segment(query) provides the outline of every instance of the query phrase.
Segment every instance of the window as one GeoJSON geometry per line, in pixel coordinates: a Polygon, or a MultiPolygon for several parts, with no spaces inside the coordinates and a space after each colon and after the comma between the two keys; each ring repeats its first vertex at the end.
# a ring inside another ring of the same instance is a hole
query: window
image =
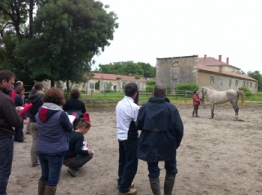
{"type": "Polygon", "coordinates": [[[252,82],[250,82],[250,86],[252,89],[252,82]]]}
{"type": "Polygon", "coordinates": [[[243,81],[243,86],[245,86],[245,81],[243,81]]]}
{"type": "Polygon", "coordinates": [[[210,75],[210,83],[213,84],[214,84],[214,76],[212,75],[210,75]]]}
{"type": "Polygon", "coordinates": [[[246,84],[247,88],[249,85],[248,81],[246,84]]]}
{"type": "Polygon", "coordinates": [[[238,80],[235,80],[235,86],[238,86],[238,80]]]}
{"type": "Polygon", "coordinates": [[[231,87],[231,79],[229,79],[229,87],[231,87]]]}
{"type": "Polygon", "coordinates": [[[220,77],[220,84],[222,87],[223,83],[223,77],[220,77]]]}

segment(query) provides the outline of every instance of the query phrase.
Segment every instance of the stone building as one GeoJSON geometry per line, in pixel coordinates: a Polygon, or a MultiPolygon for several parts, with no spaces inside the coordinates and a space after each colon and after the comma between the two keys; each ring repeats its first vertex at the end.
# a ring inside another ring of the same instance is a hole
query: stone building
{"type": "Polygon", "coordinates": [[[205,56],[200,59],[197,54],[191,56],[174,57],[164,58],[157,58],[156,71],[156,83],[163,83],[170,86],[171,91],[175,91],[177,85],[187,83],[195,83],[200,86],[210,86],[216,89],[221,91],[225,90],[232,89],[238,90],[239,87],[245,86],[253,92],[257,92],[258,85],[258,81],[246,75],[240,74],[240,68],[234,66],[229,64],[229,58],[226,59],[226,63],[222,61],[222,57],[220,54],[217,59],[210,57],[205,56]]]}
{"type": "Polygon", "coordinates": [[[144,78],[137,78],[134,76],[118,75],[114,74],[94,73],[94,75],[88,82],[84,89],[87,93],[91,93],[95,92],[95,84],[99,82],[99,91],[102,92],[108,90],[113,90],[117,92],[123,92],[124,86],[128,83],[133,82],[137,84],[140,91],[145,91],[146,87],[146,79],[144,78]]]}

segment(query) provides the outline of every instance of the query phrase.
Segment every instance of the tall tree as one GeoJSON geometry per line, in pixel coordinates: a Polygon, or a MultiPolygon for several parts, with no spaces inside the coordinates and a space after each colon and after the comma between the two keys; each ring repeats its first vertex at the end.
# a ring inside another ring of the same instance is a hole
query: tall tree
{"type": "Polygon", "coordinates": [[[247,74],[248,76],[253,78],[257,80],[258,80],[258,91],[261,92],[262,92],[262,76],[260,72],[259,71],[255,71],[253,72],[249,71],[247,74]]]}
{"type": "Polygon", "coordinates": [[[149,64],[141,62],[135,63],[132,61],[128,61],[126,62],[116,62],[103,65],[101,64],[100,63],[98,72],[104,73],[115,74],[127,75],[131,75],[139,77],[155,78],[156,74],[156,69],[149,64]]]}
{"type": "Polygon", "coordinates": [[[93,56],[100,53],[100,48],[103,52],[105,46],[111,45],[110,44],[109,40],[112,40],[114,31],[118,26],[116,22],[117,18],[116,14],[112,12],[108,12],[103,8],[103,4],[101,2],[92,0],[78,1],[74,0],[58,0],[54,1],[50,0],[47,4],[40,4],[34,23],[33,35],[32,39],[25,39],[20,42],[16,50],[16,53],[20,61],[27,70],[32,73],[32,78],[37,78],[55,80],[60,80],[76,82],[83,81],[83,76],[85,72],[90,72],[91,60],[93,56]]]}

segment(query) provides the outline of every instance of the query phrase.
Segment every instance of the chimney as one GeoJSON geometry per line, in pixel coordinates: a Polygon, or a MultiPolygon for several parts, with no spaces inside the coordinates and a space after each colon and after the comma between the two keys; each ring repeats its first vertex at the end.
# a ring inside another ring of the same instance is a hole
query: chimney
{"type": "Polygon", "coordinates": [[[206,55],[204,55],[204,60],[206,60],[206,55]]]}
{"type": "Polygon", "coordinates": [[[221,61],[222,59],[222,55],[219,55],[219,59],[217,60],[221,61]]]}
{"type": "Polygon", "coordinates": [[[229,58],[227,56],[226,60],[226,63],[229,64],[229,58]]]}

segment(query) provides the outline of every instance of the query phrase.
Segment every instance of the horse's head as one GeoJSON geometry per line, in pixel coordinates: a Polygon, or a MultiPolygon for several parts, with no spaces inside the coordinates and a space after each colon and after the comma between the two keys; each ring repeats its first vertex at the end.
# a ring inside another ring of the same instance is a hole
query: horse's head
{"type": "Polygon", "coordinates": [[[202,85],[201,90],[202,94],[201,103],[203,106],[203,108],[206,108],[206,106],[204,102],[205,94],[206,96],[206,91],[204,87],[202,85]]]}
{"type": "Polygon", "coordinates": [[[201,88],[202,96],[202,101],[203,101],[206,94],[206,90],[205,87],[202,86],[201,88]]]}

